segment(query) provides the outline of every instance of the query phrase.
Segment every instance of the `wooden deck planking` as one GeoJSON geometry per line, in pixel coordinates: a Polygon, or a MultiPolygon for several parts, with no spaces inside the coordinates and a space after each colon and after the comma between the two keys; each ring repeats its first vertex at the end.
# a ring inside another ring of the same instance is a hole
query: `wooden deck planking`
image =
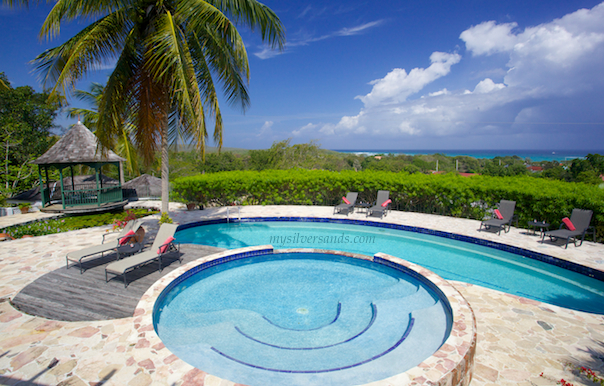
{"type": "MultiPolygon", "coordinates": [[[[78,264],[71,264],[69,269],[62,267],[39,278],[22,289],[12,300],[12,304],[19,310],[28,314],[55,320],[68,321],[85,321],[115,319],[132,316],[139,301],[148,288],[160,278],[180,266],[176,255],[172,254],[163,260],[162,272],[160,274],[157,260],[127,274],[128,285],[125,289],[122,276],[109,275],[109,282],[105,282],[105,266],[115,260],[115,254],[107,254],[103,257],[87,260],[83,265],[85,271],[81,275],[78,264]]],[[[182,264],[224,250],[220,248],[189,244],[181,244],[182,264]]]]}

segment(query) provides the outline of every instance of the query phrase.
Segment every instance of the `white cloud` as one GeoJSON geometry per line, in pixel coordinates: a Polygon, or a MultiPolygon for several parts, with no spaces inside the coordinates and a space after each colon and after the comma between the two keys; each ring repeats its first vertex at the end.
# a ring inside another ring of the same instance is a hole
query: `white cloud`
{"type": "Polygon", "coordinates": [[[292,135],[297,136],[299,136],[304,133],[310,131],[314,129],[318,126],[317,124],[309,123],[308,124],[304,126],[297,130],[294,130],[292,131],[292,135]]]}
{"type": "Polygon", "coordinates": [[[265,46],[259,51],[254,53],[255,56],[261,59],[269,59],[275,56],[281,55],[283,52],[273,49],[267,46],[265,46]]]}
{"type": "MultiPolygon", "coordinates": [[[[339,146],[347,137],[352,144],[361,142],[363,146],[391,147],[398,140],[406,144],[423,142],[424,146],[483,146],[488,147],[515,146],[526,147],[537,138],[550,143],[556,134],[562,147],[567,143],[568,130],[589,132],[584,138],[602,138],[602,124],[604,116],[600,101],[604,98],[604,78],[601,74],[604,61],[604,2],[591,9],[582,9],[546,23],[521,29],[516,23],[497,24],[491,21],[470,28],[460,34],[469,53],[466,66],[482,66],[483,57],[497,53],[508,69],[502,71],[493,69],[493,61],[488,61],[488,69],[474,71],[483,75],[478,83],[471,79],[455,79],[456,91],[446,88],[430,92],[410,100],[410,96],[420,93],[439,78],[444,86],[461,58],[460,54],[436,52],[430,56],[431,64],[426,68],[415,68],[409,71],[398,67],[381,78],[371,82],[372,90],[368,94],[355,97],[365,104],[357,114],[342,117],[336,124],[325,124],[316,128],[324,139],[337,137],[339,146]],[[597,124],[577,126],[580,122],[591,121],[597,124]],[[378,138],[388,138],[388,143],[378,142],[378,138]],[[354,136],[357,132],[370,133],[362,136],[354,136]],[[475,143],[469,144],[466,138],[474,138],[475,143]],[[564,121],[576,126],[563,126],[564,121]]],[[[585,146],[594,145],[586,139],[585,146]]]]}
{"type": "Polygon", "coordinates": [[[498,84],[494,83],[492,79],[488,78],[486,78],[477,84],[474,90],[474,93],[485,94],[493,91],[502,89],[506,87],[505,84],[498,84]]]}
{"type": "MultiPolygon", "coordinates": [[[[305,46],[310,44],[316,42],[336,37],[343,37],[357,35],[362,33],[369,29],[376,27],[383,24],[384,20],[377,20],[356,26],[343,28],[339,30],[325,35],[317,36],[306,36],[301,39],[289,41],[286,44],[286,48],[290,48],[300,46],[305,46]]],[[[261,59],[268,59],[283,53],[261,45],[261,50],[254,53],[254,55],[261,59]]]]}
{"type": "Polygon", "coordinates": [[[509,23],[497,25],[494,21],[488,21],[473,27],[461,33],[460,37],[466,44],[466,48],[474,55],[488,55],[500,52],[504,52],[513,49],[517,41],[517,37],[511,31],[517,27],[517,23],[509,23]]]}
{"type": "Polygon", "coordinates": [[[265,122],[258,132],[257,137],[266,136],[266,135],[271,133],[274,122],[272,121],[265,121],[265,122]]]}
{"type": "Polygon", "coordinates": [[[367,23],[355,27],[349,28],[343,28],[335,33],[334,35],[337,36],[350,36],[359,34],[364,31],[370,28],[372,28],[378,26],[384,22],[383,20],[379,20],[367,23]]]}
{"type": "Polygon", "coordinates": [[[370,82],[373,86],[372,92],[364,96],[356,96],[368,107],[383,104],[393,104],[403,102],[411,95],[418,92],[428,84],[439,78],[448,74],[452,65],[460,62],[461,56],[457,54],[451,54],[440,52],[434,52],[430,58],[432,64],[427,68],[414,68],[408,74],[404,69],[398,68],[394,69],[383,78],[370,82]]]}
{"type": "Polygon", "coordinates": [[[427,95],[430,97],[434,97],[442,95],[448,95],[451,93],[445,88],[436,92],[430,93],[427,95]]]}

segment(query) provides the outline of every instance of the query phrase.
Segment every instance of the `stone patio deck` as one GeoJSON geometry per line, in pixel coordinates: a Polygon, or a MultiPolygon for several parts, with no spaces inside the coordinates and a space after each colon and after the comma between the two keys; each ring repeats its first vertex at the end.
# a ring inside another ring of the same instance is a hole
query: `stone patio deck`
{"type": "MultiPolygon", "coordinates": [[[[160,344],[150,347],[146,334],[153,334],[152,326],[140,326],[141,318],[137,310],[132,317],[104,321],[82,322],[60,322],[27,315],[15,310],[9,302],[21,289],[42,275],[64,266],[66,252],[99,243],[102,234],[108,230],[108,226],[0,243],[0,384],[58,385],[215,385],[218,379],[184,363],[160,344]],[[59,361],[53,368],[47,368],[55,358],[59,361]]],[[[472,385],[554,385],[556,380],[563,378],[577,385],[593,384],[565,369],[564,362],[582,364],[601,372],[604,368],[604,316],[574,311],[460,282],[451,282],[470,303],[475,313],[478,327],[478,344],[472,385]],[[538,376],[543,372],[547,377],[538,376]]],[[[548,243],[541,244],[539,237],[526,235],[526,230],[513,228],[509,233],[499,235],[478,231],[479,221],[405,212],[391,212],[381,221],[446,231],[508,244],[554,256],[604,271],[604,245],[586,242],[579,249],[571,245],[567,249],[548,243]]],[[[267,207],[241,207],[241,217],[279,216],[336,217],[330,207],[271,206],[267,207]]],[[[201,211],[174,210],[171,215],[175,222],[185,223],[226,216],[226,208],[212,208],[201,211]]],[[[144,220],[148,237],[152,237],[157,228],[157,215],[144,220]]],[[[347,218],[365,220],[365,215],[354,213],[347,218]]],[[[135,204],[158,207],[158,203],[140,202],[135,204]]]]}

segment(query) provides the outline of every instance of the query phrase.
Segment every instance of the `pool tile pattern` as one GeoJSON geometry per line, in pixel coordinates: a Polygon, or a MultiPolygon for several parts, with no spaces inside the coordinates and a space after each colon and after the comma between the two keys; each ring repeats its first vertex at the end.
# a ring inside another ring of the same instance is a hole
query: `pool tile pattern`
{"type": "MultiPolygon", "coordinates": [[[[181,361],[160,343],[151,344],[150,335],[154,334],[152,324],[142,324],[143,316],[148,310],[137,309],[132,317],[118,320],[89,322],[57,322],[27,315],[12,308],[9,301],[22,288],[43,274],[64,266],[64,256],[68,252],[99,243],[102,236],[110,227],[99,227],[59,234],[0,243],[0,384],[12,385],[28,379],[43,385],[177,385],[230,385],[181,361]]],[[[593,385],[564,366],[566,362],[589,365],[597,372],[603,374],[604,317],[554,306],[460,282],[451,282],[469,303],[476,316],[477,342],[471,386],[504,385],[554,385],[561,377],[576,385],[593,385]]],[[[604,245],[587,242],[577,248],[571,245],[567,249],[548,242],[540,243],[541,237],[528,235],[526,230],[514,228],[500,235],[479,231],[480,221],[424,214],[392,211],[382,219],[370,218],[375,222],[391,223],[457,234],[520,248],[604,272],[604,245]]],[[[333,215],[333,208],[296,206],[241,207],[241,217],[293,217],[367,220],[365,214],[333,215]]],[[[210,208],[202,211],[190,211],[175,209],[170,213],[175,222],[182,224],[226,217],[226,208],[210,208]]],[[[373,382],[372,386],[426,384],[435,379],[431,371],[400,375],[387,381],[373,382]]],[[[151,237],[157,229],[158,216],[150,216],[143,225],[151,237]]],[[[159,202],[136,202],[136,206],[160,207],[159,202]]],[[[443,346],[441,350],[456,351],[453,347],[443,346]]],[[[444,360],[441,367],[445,369],[451,365],[444,360]]],[[[464,372],[460,371],[455,377],[460,378],[464,372]]]]}
{"type": "MultiPolygon", "coordinates": [[[[416,385],[438,385],[467,386],[471,378],[476,345],[476,323],[471,307],[460,293],[445,280],[428,269],[390,255],[379,253],[373,257],[373,261],[408,273],[444,296],[449,301],[454,322],[449,337],[438,351],[419,365],[402,374],[383,380],[384,385],[399,385],[398,378],[406,377],[416,385]]],[[[145,294],[137,307],[143,315],[140,325],[153,326],[153,318],[162,300],[174,287],[193,275],[212,266],[226,262],[244,258],[272,253],[272,247],[267,245],[221,252],[184,265],[165,276],[153,285],[145,294]]],[[[279,253],[331,253],[331,251],[295,248],[279,250],[279,253]]],[[[161,341],[153,329],[147,335],[151,345],[161,344],[161,341]]],[[[342,370],[368,362],[388,353],[387,351],[375,357],[354,365],[328,370],[333,371],[342,370]]],[[[263,370],[295,373],[297,371],[273,370],[241,362],[245,365],[263,370]]],[[[367,259],[367,256],[347,252],[345,255],[354,258],[367,259]]],[[[413,317],[406,333],[402,336],[397,345],[403,341],[412,328],[413,317]]],[[[232,360],[237,360],[217,351],[220,354],[232,360]]],[[[229,384],[228,380],[222,380],[220,384],[229,384]]],[[[303,373],[312,373],[316,371],[303,371],[303,373]]],[[[335,255],[344,255],[341,251],[335,255]]],[[[389,349],[395,349],[396,345],[389,349]]]]}

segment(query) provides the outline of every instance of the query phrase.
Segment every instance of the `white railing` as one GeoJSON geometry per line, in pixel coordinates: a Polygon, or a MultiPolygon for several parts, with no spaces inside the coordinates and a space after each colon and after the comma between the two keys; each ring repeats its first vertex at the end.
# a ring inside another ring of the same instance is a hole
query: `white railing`
{"type": "MultiPolygon", "coordinates": [[[[230,221],[230,207],[227,206],[227,223],[231,222],[230,221]]],[[[238,214],[238,218],[239,222],[241,222],[240,207],[238,206],[236,207],[238,214]]]]}

